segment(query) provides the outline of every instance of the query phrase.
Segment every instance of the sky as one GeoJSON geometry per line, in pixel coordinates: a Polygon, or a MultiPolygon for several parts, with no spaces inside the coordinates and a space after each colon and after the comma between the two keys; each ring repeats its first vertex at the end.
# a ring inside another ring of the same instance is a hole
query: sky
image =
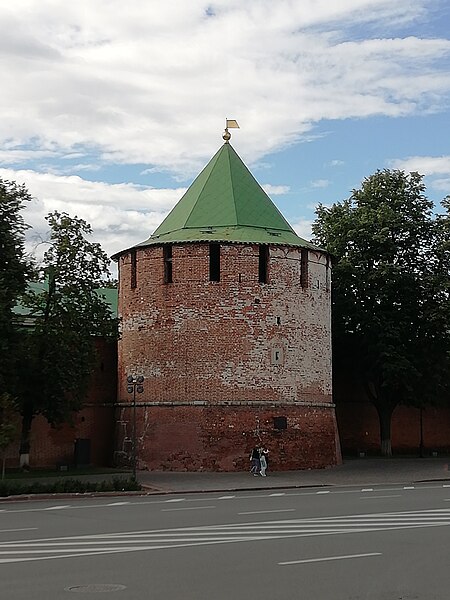
{"type": "Polygon", "coordinates": [[[299,235],[309,240],[316,206],[342,201],[377,169],[390,168],[424,174],[428,197],[438,204],[450,191],[450,3],[446,0],[255,0],[129,0],[125,2],[114,0],[0,0],[0,178],[25,184],[33,198],[23,213],[29,226],[27,248],[38,253],[49,232],[44,216],[53,209],[86,219],[93,227],[93,237],[110,255],[147,239],[221,145],[226,118],[237,120],[241,129],[232,130],[232,145],[299,235]]]}

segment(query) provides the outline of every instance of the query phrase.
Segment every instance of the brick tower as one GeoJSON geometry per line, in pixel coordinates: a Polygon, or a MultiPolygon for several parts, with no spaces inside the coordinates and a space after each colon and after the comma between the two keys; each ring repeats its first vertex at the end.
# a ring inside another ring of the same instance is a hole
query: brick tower
{"type": "Polygon", "coordinates": [[[224,136],[225,142],[149,240],[116,254],[119,267],[119,314],[122,320],[122,334],[119,344],[119,379],[116,456],[130,459],[134,438],[138,468],[161,470],[248,470],[250,449],[256,444],[267,446],[270,452],[270,468],[280,470],[323,467],[340,463],[339,443],[331,391],[330,288],[330,264],[328,254],[297,236],[224,136]],[[144,376],[144,391],[135,398],[127,392],[126,377],[131,374],[144,376]]]}

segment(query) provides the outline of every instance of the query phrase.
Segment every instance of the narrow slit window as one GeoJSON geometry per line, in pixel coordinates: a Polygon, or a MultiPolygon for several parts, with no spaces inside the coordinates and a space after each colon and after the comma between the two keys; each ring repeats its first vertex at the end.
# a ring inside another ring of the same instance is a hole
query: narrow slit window
{"type": "Polygon", "coordinates": [[[173,283],[173,273],[172,250],[172,246],[171,244],[163,246],[164,271],[164,283],[173,283]]]}
{"type": "Polygon", "coordinates": [[[308,255],[309,253],[307,248],[302,248],[301,251],[301,270],[300,281],[301,285],[304,289],[308,287],[308,255]]]}
{"type": "Polygon", "coordinates": [[[268,283],[268,276],[269,254],[269,246],[259,245],[259,283],[268,283]]]}
{"type": "Polygon", "coordinates": [[[210,243],[209,252],[209,256],[210,260],[209,265],[209,277],[210,281],[220,282],[220,244],[216,243],[210,243]]]}
{"type": "Polygon", "coordinates": [[[283,359],[283,352],[281,348],[273,348],[271,351],[271,364],[274,365],[279,365],[283,364],[284,360],[283,359]]]}
{"type": "Polygon", "coordinates": [[[131,289],[135,289],[137,285],[137,254],[135,249],[131,249],[131,289]]]}

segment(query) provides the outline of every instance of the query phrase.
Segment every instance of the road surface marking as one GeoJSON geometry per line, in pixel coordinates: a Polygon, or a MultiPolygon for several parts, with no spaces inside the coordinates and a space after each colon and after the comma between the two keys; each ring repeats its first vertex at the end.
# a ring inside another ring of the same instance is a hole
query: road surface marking
{"type": "Polygon", "coordinates": [[[131,503],[127,501],[123,501],[121,502],[115,502],[107,504],[106,506],[110,507],[113,506],[117,506],[128,505],[131,503]]]}
{"type": "Polygon", "coordinates": [[[227,496],[222,496],[218,498],[218,500],[231,499],[233,499],[237,496],[231,495],[227,496]]]}
{"type": "Polygon", "coordinates": [[[373,488],[365,488],[361,489],[361,492],[370,492],[374,491],[373,488]]]}
{"type": "Polygon", "coordinates": [[[185,507],[181,508],[165,509],[161,509],[162,512],[183,511],[186,510],[195,510],[212,509],[217,508],[214,506],[201,506],[197,507],[185,507]]]}
{"type": "Polygon", "coordinates": [[[273,513],[288,512],[292,512],[296,510],[294,509],[281,509],[277,510],[272,510],[244,512],[239,512],[238,515],[245,515],[258,514],[273,513]]]}
{"type": "Polygon", "coordinates": [[[361,496],[360,499],[368,499],[372,500],[374,499],[393,498],[402,497],[402,495],[400,494],[394,495],[395,494],[391,495],[375,496],[361,496]]]}
{"type": "Polygon", "coordinates": [[[185,501],[185,498],[176,498],[172,499],[169,499],[164,502],[171,503],[180,502],[185,501]]]}
{"type": "Polygon", "coordinates": [[[29,528],[24,528],[8,529],[0,530],[0,533],[9,532],[28,531],[35,530],[39,529],[36,527],[33,527],[29,528]]]}
{"type": "Polygon", "coordinates": [[[53,510],[60,510],[68,508],[72,508],[71,507],[70,505],[60,505],[56,506],[46,507],[46,508],[42,510],[48,510],[46,511],[53,510]]]}
{"type": "Polygon", "coordinates": [[[330,492],[330,490],[326,490],[322,491],[317,491],[316,494],[329,494],[330,492]]]}
{"type": "MultiPolygon", "coordinates": [[[[292,519],[187,527],[153,530],[144,530],[53,538],[30,539],[0,542],[0,565],[15,562],[22,562],[118,553],[122,553],[234,543],[266,541],[307,537],[364,533],[364,540],[370,532],[403,530],[419,528],[450,526],[450,508],[430,510],[359,514],[302,519],[292,519]]],[[[339,560],[335,556],[329,560],[339,560]]],[[[190,507],[200,509],[206,507],[190,507]]]]}
{"type": "Polygon", "coordinates": [[[402,488],[406,490],[409,489],[415,489],[415,487],[413,486],[405,486],[402,488]]]}
{"type": "Polygon", "coordinates": [[[275,493],[271,493],[267,495],[270,497],[275,497],[284,496],[287,494],[283,492],[277,492],[275,493]]]}
{"type": "Polygon", "coordinates": [[[383,553],[370,553],[350,555],[346,555],[329,557],[325,557],[313,559],[309,559],[293,561],[279,562],[278,565],[289,565],[310,563],[319,562],[329,561],[358,558],[376,556],[381,556],[383,553]]]}

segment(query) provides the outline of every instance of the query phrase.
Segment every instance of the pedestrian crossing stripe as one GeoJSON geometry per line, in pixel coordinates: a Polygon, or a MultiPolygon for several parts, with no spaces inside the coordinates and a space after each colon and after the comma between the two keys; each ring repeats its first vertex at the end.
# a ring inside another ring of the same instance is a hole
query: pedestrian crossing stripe
{"type": "Polygon", "coordinates": [[[433,510],[362,514],[304,519],[296,519],[253,522],[153,530],[136,531],[52,538],[19,540],[0,542],[0,565],[10,563],[120,553],[219,544],[263,541],[278,539],[329,535],[366,533],[374,531],[383,531],[429,527],[450,526],[450,509],[437,509],[433,510]]]}

